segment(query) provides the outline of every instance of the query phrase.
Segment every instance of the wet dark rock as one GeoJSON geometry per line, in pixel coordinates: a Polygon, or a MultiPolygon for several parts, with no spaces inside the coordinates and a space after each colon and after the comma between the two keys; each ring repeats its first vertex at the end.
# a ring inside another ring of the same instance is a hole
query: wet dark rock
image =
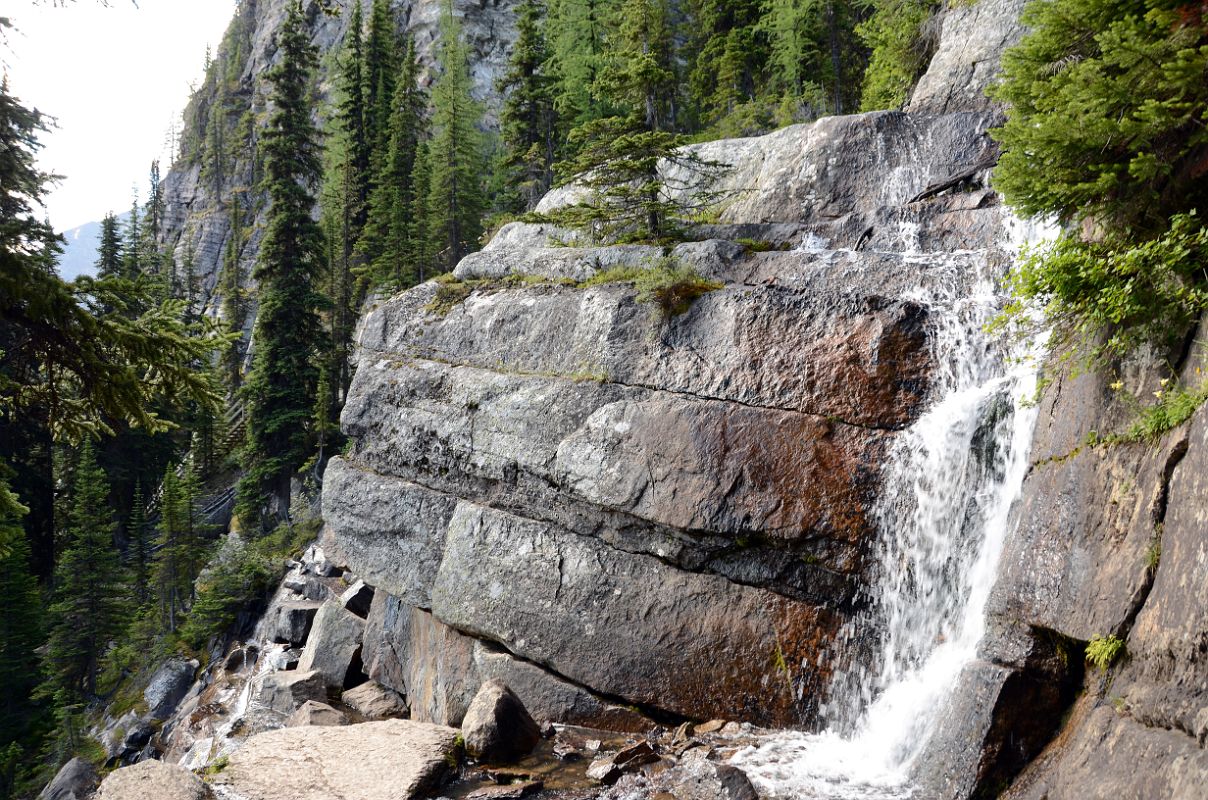
{"type": "Polygon", "coordinates": [[[595,759],[586,771],[587,776],[605,785],[612,785],[624,774],[633,772],[646,765],[658,762],[660,758],[650,743],[645,740],[612,754],[595,759]]]}
{"type": "Polygon", "coordinates": [[[358,579],[349,586],[340,596],[340,603],[346,610],[363,619],[368,616],[374,595],[374,587],[370,586],[363,581],[358,579]]]}
{"type": "Polygon", "coordinates": [[[101,779],[93,766],[83,759],[76,757],[67,762],[38,796],[38,800],[86,800],[91,797],[101,779]]]}
{"type": "Polygon", "coordinates": [[[260,648],[251,643],[234,647],[228,654],[224,666],[227,672],[240,672],[254,667],[260,655],[260,648]]]}
{"type": "Polygon", "coordinates": [[[467,752],[474,758],[487,763],[510,763],[528,755],[541,739],[540,729],[516,694],[497,678],[483,684],[470,704],[462,724],[462,731],[467,752]]]}
{"type": "Polygon", "coordinates": [[[305,601],[287,601],[278,606],[276,623],[273,628],[272,639],[275,642],[299,646],[305,643],[310,632],[315,616],[322,604],[321,602],[305,601]]]}
{"type": "Polygon", "coordinates": [[[314,601],[322,601],[328,598],[330,591],[323,583],[312,576],[307,576],[299,573],[287,576],[282,582],[282,586],[307,600],[314,601]]]}
{"type": "Polygon", "coordinates": [[[169,659],[155,672],[142,695],[147,706],[147,713],[151,719],[163,720],[168,718],[176,707],[189,691],[192,685],[194,674],[200,664],[195,660],[169,659]]]}
{"type": "Polygon", "coordinates": [[[528,781],[507,785],[483,787],[475,790],[466,795],[467,800],[519,800],[537,793],[544,788],[544,783],[540,781],[528,781]]]}
{"type": "Polygon", "coordinates": [[[687,758],[668,769],[641,774],[633,773],[620,778],[616,785],[601,796],[602,800],[662,800],[671,797],[681,800],[758,800],[759,796],[752,784],[743,772],[734,767],[700,758],[687,758]]]}

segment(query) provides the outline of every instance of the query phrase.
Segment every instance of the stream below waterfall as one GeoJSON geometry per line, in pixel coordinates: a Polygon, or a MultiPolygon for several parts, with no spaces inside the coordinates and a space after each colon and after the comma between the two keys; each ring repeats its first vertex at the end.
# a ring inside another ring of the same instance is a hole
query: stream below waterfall
{"type": "MultiPolygon", "coordinates": [[[[913,796],[912,770],[941,717],[963,667],[974,659],[985,625],[984,611],[1011,522],[1011,510],[1021,490],[1036,413],[1027,401],[1036,391],[1036,342],[1010,350],[987,335],[984,327],[1002,308],[1003,263],[980,251],[917,253],[906,256],[906,264],[918,270],[921,282],[911,298],[929,307],[935,370],[929,409],[897,438],[887,460],[875,517],[879,533],[874,576],[867,591],[867,608],[840,634],[839,652],[829,655],[846,667],[836,672],[823,713],[826,728],[820,733],[782,732],[737,753],[730,762],[746,771],[761,791],[774,797],[891,800],[913,796]]],[[[1016,254],[1022,245],[1052,237],[1053,226],[1008,222],[1006,250],[1016,254]]]]}

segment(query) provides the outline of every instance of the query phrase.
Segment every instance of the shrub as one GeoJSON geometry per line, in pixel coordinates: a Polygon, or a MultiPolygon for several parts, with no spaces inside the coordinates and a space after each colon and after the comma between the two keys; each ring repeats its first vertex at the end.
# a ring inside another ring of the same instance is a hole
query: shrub
{"type": "Polygon", "coordinates": [[[724,286],[720,283],[703,277],[697,271],[673,258],[665,257],[644,266],[619,266],[598,273],[579,285],[585,287],[620,282],[633,282],[637,291],[637,301],[657,305],[665,317],[676,316],[686,312],[699,297],[724,286]]]}
{"type": "Polygon", "coordinates": [[[1088,643],[1086,647],[1086,660],[1100,671],[1105,671],[1122,655],[1125,643],[1113,634],[1106,637],[1095,636],[1088,643]]]}
{"type": "Polygon", "coordinates": [[[1169,231],[1148,240],[1132,241],[1121,235],[1090,244],[1068,235],[1050,244],[1025,252],[1009,279],[1014,299],[998,322],[1036,328],[1037,321],[1030,314],[1032,303],[1041,303],[1047,323],[1055,326],[1054,348],[1082,354],[1089,363],[1124,354],[1141,343],[1168,343],[1180,336],[1208,305],[1208,231],[1194,212],[1173,217],[1169,231]],[[1108,335],[1101,345],[1087,345],[1106,329],[1108,335]]]}

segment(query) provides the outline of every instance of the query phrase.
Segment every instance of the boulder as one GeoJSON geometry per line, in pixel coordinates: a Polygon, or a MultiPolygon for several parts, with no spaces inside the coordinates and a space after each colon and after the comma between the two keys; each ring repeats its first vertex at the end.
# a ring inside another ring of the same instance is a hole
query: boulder
{"type": "Polygon", "coordinates": [[[435,791],[445,777],[455,771],[458,749],[457,730],[405,720],[391,720],[336,727],[307,727],[285,728],[253,736],[230,756],[227,767],[214,781],[245,800],[411,800],[435,791]]]}
{"type": "Polygon", "coordinates": [[[303,575],[311,575],[319,577],[338,577],[342,572],[339,566],[327,556],[323,548],[316,544],[312,544],[303,555],[301,565],[303,575]]]}
{"type": "Polygon", "coordinates": [[[642,741],[621,750],[615,753],[597,758],[590,764],[586,771],[588,777],[606,786],[616,783],[622,775],[633,772],[646,765],[658,762],[660,758],[648,741],[642,741]]]}
{"type": "Polygon", "coordinates": [[[347,716],[341,712],[327,704],[313,700],[307,700],[295,711],[288,718],[285,723],[285,727],[316,726],[336,726],[348,724],[347,716]]]}
{"type": "Polygon", "coordinates": [[[86,800],[91,797],[98,784],[100,779],[92,764],[80,758],[76,757],[67,762],[38,796],[38,800],[86,800]]]}
{"type": "Polygon", "coordinates": [[[327,601],[317,612],[297,669],[304,672],[317,671],[322,675],[326,686],[341,689],[345,687],[346,681],[360,672],[360,657],[363,633],[365,625],[363,620],[346,610],[336,601],[327,601]],[[357,671],[350,675],[352,669],[357,671]]]}
{"type": "Polygon", "coordinates": [[[644,774],[632,772],[620,778],[615,785],[601,796],[600,800],[646,800],[652,798],[674,797],[678,800],[758,800],[759,796],[747,776],[740,770],[732,766],[709,761],[702,757],[685,756],[677,765],[668,769],[644,774]]]}
{"type": "Polygon", "coordinates": [[[304,703],[311,700],[322,701],[326,700],[326,684],[324,676],[316,670],[304,671],[273,672],[264,677],[259,692],[259,700],[262,705],[286,716],[291,714],[304,703]]]}
{"type": "Polygon", "coordinates": [[[299,646],[305,643],[310,632],[315,616],[323,603],[305,600],[303,601],[288,601],[283,603],[278,607],[276,620],[272,634],[272,640],[276,642],[299,646]]]}
{"type": "Polygon", "coordinates": [[[374,597],[375,588],[358,579],[349,586],[340,596],[339,602],[346,610],[363,619],[367,617],[374,597]]]}
{"type": "Polygon", "coordinates": [[[282,586],[307,600],[320,601],[327,599],[331,592],[322,582],[313,577],[299,573],[292,573],[282,580],[282,586]]]}
{"type": "Polygon", "coordinates": [[[520,700],[501,680],[493,679],[483,684],[469,706],[462,724],[462,732],[468,754],[482,762],[491,763],[509,763],[527,756],[541,739],[540,729],[520,700]]]}
{"type": "Polygon", "coordinates": [[[371,681],[345,691],[340,698],[342,702],[369,720],[396,718],[404,718],[408,712],[406,700],[393,690],[371,681]]]}
{"type": "Polygon", "coordinates": [[[201,779],[182,766],[149,760],[111,772],[101,784],[97,800],[183,800],[209,800],[212,796],[210,789],[201,779]]]}
{"type": "Polygon", "coordinates": [[[158,720],[166,720],[189,691],[193,681],[193,677],[200,663],[195,660],[186,661],[182,659],[173,658],[162,664],[153,676],[144,692],[144,697],[150,718],[158,720]]]}

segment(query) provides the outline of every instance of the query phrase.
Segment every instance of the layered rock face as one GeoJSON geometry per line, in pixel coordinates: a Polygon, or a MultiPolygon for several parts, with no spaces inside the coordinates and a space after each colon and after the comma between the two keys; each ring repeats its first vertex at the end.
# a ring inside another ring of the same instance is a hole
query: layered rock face
{"type": "Polygon", "coordinates": [[[995,154],[985,131],[994,116],[980,111],[926,116],[887,112],[819,121],[757,138],[703,144],[703,156],[733,165],[719,185],[727,197],[717,221],[695,231],[702,240],[670,248],[552,246],[558,232],[517,222],[456,269],[457,284],[430,282],[385,301],[362,320],[356,377],[341,422],[356,446],[329,464],[324,481],[325,550],[378,590],[366,624],[362,657],[369,677],[407,696],[416,719],[456,725],[481,681],[500,676],[538,717],[633,730],[656,720],[729,718],[771,725],[810,724],[837,662],[836,634],[862,603],[859,593],[869,551],[878,538],[873,515],[884,457],[893,436],[922,412],[934,367],[929,335],[934,303],[959,292],[996,262],[1001,212],[982,179],[995,154]],[[721,285],[675,317],[637,301],[632,283],[575,284],[613,265],[648,266],[667,255],[721,285]]]}

